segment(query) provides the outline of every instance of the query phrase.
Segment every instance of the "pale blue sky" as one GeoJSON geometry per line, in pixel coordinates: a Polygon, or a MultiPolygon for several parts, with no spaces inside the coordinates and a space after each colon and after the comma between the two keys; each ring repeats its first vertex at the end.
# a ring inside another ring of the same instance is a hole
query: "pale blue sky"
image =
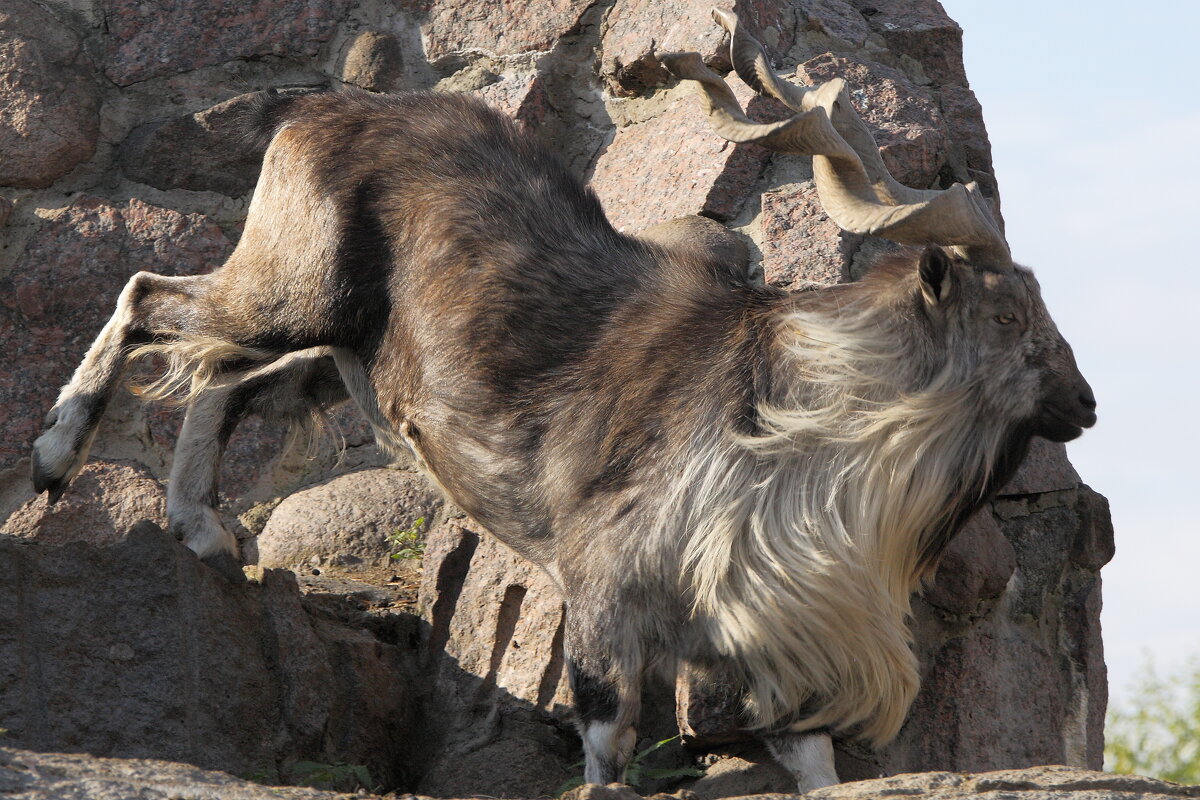
{"type": "Polygon", "coordinates": [[[1188,233],[1197,227],[1194,183],[1200,179],[1200,90],[1194,82],[1200,60],[1200,4],[1145,0],[1139,3],[942,0],[947,12],[964,28],[966,72],[984,107],[1013,257],[1035,269],[1051,310],[1099,398],[1099,425],[1068,448],[1082,479],[1111,499],[1118,555],[1104,571],[1104,638],[1114,700],[1125,698],[1148,650],[1159,666],[1176,666],[1188,653],[1200,654],[1200,426],[1194,418],[1200,393],[1200,264],[1188,233]]]}

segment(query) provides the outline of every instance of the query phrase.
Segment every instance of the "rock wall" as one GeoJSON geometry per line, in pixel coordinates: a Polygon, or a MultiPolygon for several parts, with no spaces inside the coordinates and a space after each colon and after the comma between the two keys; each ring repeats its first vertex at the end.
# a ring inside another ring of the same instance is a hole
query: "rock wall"
{"type": "MultiPolygon", "coordinates": [[[[125,536],[138,519],[159,520],[179,412],[120,397],[108,412],[87,470],[54,510],[30,496],[27,453],[44,416],[133,273],[192,274],[217,267],[236,243],[261,158],[230,130],[247,93],[269,87],[319,86],[476,92],[518,121],[596,188],[614,224],[631,232],[685,213],[707,215],[744,234],[754,273],[781,287],[855,279],[886,243],[840,232],[819,208],[808,161],[724,142],[710,133],[688,88],[672,85],[654,50],[697,49],[715,69],[729,67],[705,0],[517,0],[501,8],[466,0],[259,0],[143,3],[132,0],[7,0],[0,12],[0,337],[0,512],[5,534],[39,540],[20,543],[0,537],[0,570],[18,604],[0,604],[0,725],[23,747],[173,758],[238,771],[302,756],[368,760],[364,743],[401,739],[370,763],[394,784],[431,793],[544,794],[572,773],[578,749],[564,712],[559,601],[544,578],[443,504],[406,464],[387,464],[353,410],[338,412],[339,450],[248,419],[232,440],[220,483],[225,512],[249,556],[269,567],[298,567],[310,603],[309,571],[387,566],[389,533],[428,518],[415,653],[401,645],[405,614],[387,612],[353,624],[300,608],[299,591],[279,573],[249,587],[228,587],[148,528],[125,536]],[[147,709],[136,727],[74,712],[71,692],[170,700],[177,686],[195,694],[147,709]],[[363,673],[378,681],[386,670],[396,677],[371,731],[340,738],[331,733],[364,723],[363,673]],[[246,746],[202,754],[187,743],[224,735],[246,746]],[[237,675],[256,674],[266,695],[245,699],[237,675]],[[272,650],[282,624],[308,644],[272,650]],[[323,712],[286,704],[304,686],[323,712]],[[220,717],[196,716],[207,703],[227,709],[220,717]],[[159,631],[123,645],[123,631],[159,631]],[[131,661],[148,676],[128,684],[131,661]],[[205,647],[237,657],[206,659],[205,647]]],[[[1042,443],[998,499],[956,540],[914,620],[926,682],[900,739],[880,754],[842,744],[838,764],[845,778],[927,769],[974,770],[1057,762],[1099,767],[1106,688],[1099,624],[1100,568],[1112,554],[1106,502],[1080,482],[1060,446],[1042,443]]],[[[845,76],[893,174],[920,188],[973,179],[999,204],[982,112],[962,70],[961,31],[934,0],[737,0],[732,8],[762,34],[778,66],[807,82],[845,76]]],[[[695,747],[726,748],[725,772],[741,770],[720,680],[683,679],[651,702],[647,731],[683,730],[695,747]]],[[[742,88],[738,95],[764,120],[780,111],[742,88]]],[[[324,597],[374,598],[373,589],[357,584],[324,597]]],[[[771,769],[742,752],[745,770],[771,769]]]]}

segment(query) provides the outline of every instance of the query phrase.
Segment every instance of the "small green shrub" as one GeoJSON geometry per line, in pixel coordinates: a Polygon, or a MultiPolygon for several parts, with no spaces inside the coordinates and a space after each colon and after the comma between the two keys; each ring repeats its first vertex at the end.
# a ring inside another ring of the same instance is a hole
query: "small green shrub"
{"type": "MultiPolygon", "coordinates": [[[[699,777],[704,774],[703,770],[693,767],[653,768],[646,764],[646,758],[666,745],[679,739],[679,734],[652,744],[634,755],[626,769],[625,783],[637,791],[644,781],[699,777]]],[[[557,795],[561,796],[568,791],[584,784],[584,777],[580,775],[571,779],[558,788],[557,795]]],[[[584,767],[582,760],[573,766],[580,769],[584,767]]]]}
{"type": "Polygon", "coordinates": [[[407,529],[401,530],[397,529],[388,535],[387,541],[394,551],[389,557],[393,560],[405,560],[420,559],[425,553],[425,543],[421,536],[421,530],[425,522],[425,517],[419,517],[407,529]]]}
{"type": "Polygon", "coordinates": [[[330,764],[306,761],[297,761],[288,771],[289,783],[323,790],[351,792],[361,789],[371,791],[374,786],[370,773],[366,766],[339,762],[330,764]]]}
{"type": "Polygon", "coordinates": [[[1194,656],[1186,662],[1179,672],[1160,678],[1149,656],[1127,707],[1110,708],[1106,724],[1105,767],[1112,772],[1143,775],[1188,784],[1200,783],[1200,656],[1194,656]]]}

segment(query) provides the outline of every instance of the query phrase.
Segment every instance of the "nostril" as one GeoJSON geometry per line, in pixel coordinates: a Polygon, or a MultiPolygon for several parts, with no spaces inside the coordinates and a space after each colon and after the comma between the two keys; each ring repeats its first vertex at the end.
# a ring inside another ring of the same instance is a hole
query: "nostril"
{"type": "Polygon", "coordinates": [[[1097,403],[1094,395],[1090,392],[1081,392],[1079,395],[1079,401],[1080,405],[1089,410],[1093,411],[1097,408],[1097,403]]]}

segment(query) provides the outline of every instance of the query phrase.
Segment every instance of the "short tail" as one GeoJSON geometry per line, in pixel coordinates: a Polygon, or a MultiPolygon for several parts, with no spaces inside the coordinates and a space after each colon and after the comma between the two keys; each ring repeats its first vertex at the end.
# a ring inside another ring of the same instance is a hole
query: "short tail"
{"type": "Polygon", "coordinates": [[[247,371],[257,366],[277,360],[279,353],[244,346],[214,337],[191,335],[180,335],[161,341],[136,347],[128,353],[127,360],[131,362],[154,356],[166,363],[161,373],[145,382],[132,378],[129,387],[138,396],[147,400],[166,400],[183,405],[189,404],[200,394],[222,380],[226,376],[233,376],[236,382],[247,371]]]}
{"type": "Polygon", "coordinates": [[[312,94],[324,93],[329,88],[317,86],[315,87],[290,87],[278,89],[274,88],[259,92],[248,99],[243,111],[239,126],[247,145],[259,150],[265,150],[279,129],[290,117],[298,100],[312,94]]]}

